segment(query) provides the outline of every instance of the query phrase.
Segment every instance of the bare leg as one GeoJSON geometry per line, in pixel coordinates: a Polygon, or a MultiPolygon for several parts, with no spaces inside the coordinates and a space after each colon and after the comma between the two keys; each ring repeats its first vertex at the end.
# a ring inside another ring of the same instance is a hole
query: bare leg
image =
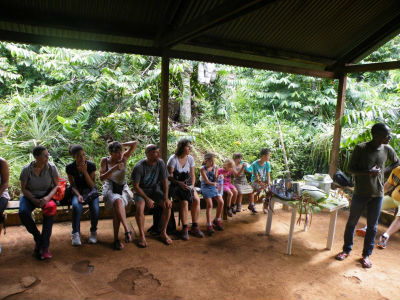
{"type": "Polygon", "coordinates": [[[236,188],[232,188],[234,189],[231,189],[231,191],[233,195],[232,194],[232,199],[231,204],[232,206],[235,205],[238,194],[238,192],[236,188]]]}
{"type": "Polygon", "coordinates": [[[238,193],[237,204],[240,205],[241,205],[243,196],[241,193],[238,193]]]}
{"type": "Polygon", "coordinates": [[[231,190],[228,190],[226,191],[227,195],[227,200],[226,207],[229,208],[231,204],[231,199],[232,201],[233,194],[231,190]]]}
{"type": "Polygon", "coordinates": [[[114,237],[114,241],[118,240],[119,230],[120,225],[120,221],[116,213],[116,211],[114,208],[113,215],[113,221],[114,237]]]}
{"type": "Polygon", "coordinates": [[[253,204],[254,206],[254,192],[252,192],[249,194],[249,198],[250,204],[253,204]]]}
{"type": "Polygon", "coordinates": [[[400,217],[395,217],[395,219],[391,224],[385,233],[390,237],[393,234],[400,230],[400,217]]]}
{"type": "Polygon", "coordinates": [[[139,201],[137,202],[136,203],[136,211],[135,218],[138,226],[140,238],[139,239],[139,246],[144,247],[148,246],[145,238],[144,227],[144,212],[145,202],[143,201],[139,201]]]}
{"type": "Polygon", "coordinates": [[[216,216],[217,220],[219,218],[221,218],[223,207],[224,205],[224,201],[222,197],[221,196],[217,196],[219,197],[216,197],[217,203],[216,216]]]}
{"type": "Polygon", "coordinates": [[[121,199],[117,199],[114,203],[114,210],[118,217],[124,228],[125,232],[128,232],[129,230],[127,223],[126,214],[125,208],[121,199]]]}
{"type": "Polygon", "coordinates": [[[211,198],[207,198],[205,199],[206,201],[206,211],[207,225],[211,224],[211,216],[213,205],[213,203],[211,198]]]}
{"type": "Polygon", "coordinates": [[[199,197],[195,191],[194,193],[194,197],[191,208],[192,223],[197,223],[198,221],[200,210],[200,201],[199,197]]]}
{"type": "MultiPolygon", "coordinates": [[[[167,234],[166,229],[167,231],[167,227],[171,213],[171,209],[169,208],[163,207],[162,216],[163,227],[160,236],[165,243],[169,245],[172,244],[172,241],[167,234]]],[[[185,200],[184,202],[186,202],[185,200]]]]}
{"type": "Polygon", "coordinates": [[[180,212],[182,225],[187,225],[188,206],[188,201],[180,201],[180,212]]]}

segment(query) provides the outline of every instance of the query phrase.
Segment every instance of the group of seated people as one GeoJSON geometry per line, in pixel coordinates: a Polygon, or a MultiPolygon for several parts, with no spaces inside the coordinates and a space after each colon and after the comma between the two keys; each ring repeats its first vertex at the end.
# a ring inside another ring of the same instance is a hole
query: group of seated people
{"type": "MultiPolygon", "coordinates": [[[[102,158],[100,164],[100,180],[104,182],[103,189],[103,197],[106,208],[113,211],[114,249],[121,250],[125,245],[118,239],[121,222],[124,229],[124,242],[128,243],[133,241],[132,232],[127,225],[126,208],[129,204],[135,203],[136,211],[135,216],[139,232],[137,246],[145,248],[147,244],[144,227],[144,209],[158,207],[161,211],[161,226],[159,232],[161,241],[168,245],[173,242],[166,232],[171,215],[172,199],[180,204],[179,218],[182,223],[181,239],[189,241],[189,234],[201,238],[205,234],[199,229],[200,199],[195,188],[195,160],[190,154],[192,145],[189,139],[181,139],[174,154],[168,160],[166,165],[161,158],[158,146],[151,144],[145,147],[145,157],[136,164],[131,174],[131,182],[132,192],[126,180],[126,172],[127,162],[138,145],[136,141],[121,143],[114,141],[108,144],[109,156],[102,158]],[[188,228],[189,207],[191,214],[191,229],[188,228]]],[[[249,195],[249,211],[257,213],[254,202],[257,197],[262,191],[266,192],[270,183],[270,149],[264,148],[260,150],[259,158],[250,165],[242,161],[242,154],[233,153],[233,159],[226,159],[220,169],[215,163],[214,153],[206,153],[200,170],[201,193],[206,203],[206,233],[211,235],[224,229],[222,222],[223,208],[229,217],[242,211],[242,200],[244,193],[249,195]],[[213,199],[217,204],[215,218],[212,220],[213,199]],[[247,181],[245,171],[251,172],[251,183],[247,181]]],[[[19,214],[22,223],[33,237],[35,244],[34,253],[37,258],[48,259],[52,257],[49,248],[54,216],[56,212],[56,205],[54,199],[59,187],[59,173],[56,166],[49,161],[49,152],[44,146],[36,146],[33,150],[34,161],[23,167],[20,177],[22,195],[20,199],[19,214]],[[32,211],[37,208],[42,208],[43,216],[42,232],[39,231],[32,217],[32,211]]],[[[96,164],[87,160],[82,145],[71,145],[68,150],[74,160],[65,167],[72,192],[72,245],[81,246],[80,220],[84,203],[89,205],[91,224],[88,241],[91,245],[97,243],[97,227],[99,215],[99,194],[95,185],[96,164]]],[[[10,198],[7,190],[9,181],[9,167],[5,159],[0,158],[0,234],[4,223],[4,211],[10,198]]],[[[396,167],[385,185],[385,191],[395,188],[384,200],[400,208],[400,167],[396,167]]],[[[400,229],[400,212],[389,228],[380,238],[378,247],[385,248],[390,235],[400,229]]],[[[264,205],[264,213],[268,210],[264,205]]]]}
{"type": "MultiPolygon", "coordinates": [[[[145,248],[147,244],[144,227],[144,209],[157,207],[162,210],[160,238],[167,246],[173,242],[167,233],[167,226],[171,215],[172,199],[180,204],[180,220],[183,226],[179,236],[184,240],[189,240],[189,234],[200,238],[204,236],[199,226],[200,199],[195,187],[195,160],[190,154],[192,146],[190,139],[182,139],[178,143],[175,153],[168,160],[166,165],[160,157],[159,148],[153,144],[147,145],[145,149],[145,157],[136,164],[131,174],[131,190],[126,179],[127,162],[137,147],[137,141],[122,143],[115,141],[108,143],[109,156],[102,158],[100,162],[100,180],[104,182],[102,194],[106,209],[113,210],[114,249],[119,250],[123,249],[124,245],[119,238],[119,231],[121,223],[124,229],[124,242],[133,242],[132,231],[128,226],[126,215],[126,207],[134,202],[136,210],[135,216],[139,232],[137,246],[145,248]],[[190,231],[188,225],[189,207],[192,221],[190,231]]],[[[207,232],[210,236],[217,230],[223,230],[222,217],[224,205],[223,193],[226,193],[225,207],[227,215],[231,217],[242,210],[241,205],[243,194],[249,194],[250,202],[248,209],[255,213],[254,197],[270,184],[270,149],[261,149],[260,158],[250,165],[242,162],[242,155],[236,152],[231,159],[227,159],[220,168],[215,164],[214,153],[206,153],[200,171],[201,192],[206,202],[207,232]],[[215,219],[211,218],[213,199],[217,204],[215,219]],[[251,187],[247,181],[244,170],[252,173],[251,187]],[[218,178],[223,178],[223,182],[218,185],[218,178]],[[232,184],[232,174],[234,179],[232,184]]],[[[34,161],[23,167],[20,177],[22,195],[20,199],[19,214],[22,223],[33,237],[35,242],[34,255],[40,259],[48,259],[52,257],[49,250],[54,216],[57,209],[55,199],[59,186],[59,173],[55,164],[49,162],[49,151],[43,146],[36,146],[33,150],[34,161]],[[43,220],[42,232],[39,231],[32,217],[32,211],[37,208],[42,208],[43,220]]],[[[99,194],[95,186],[96,164],[87,160],[85,152],[81,145],[71,145],[68,150],[74,160],[65,167],[72,192],[72,245],[81,246],[80,222],[83,205],[88,204],[90,213],[91,225],[88,241],[91,245],[97,243],[97,227],[99,216],[99,194]]],[[[9,179],[9,168],[6,160],[0,158],[0,223],[4,222],[4,211],[10,198],[7,190],[9,179]]]]}

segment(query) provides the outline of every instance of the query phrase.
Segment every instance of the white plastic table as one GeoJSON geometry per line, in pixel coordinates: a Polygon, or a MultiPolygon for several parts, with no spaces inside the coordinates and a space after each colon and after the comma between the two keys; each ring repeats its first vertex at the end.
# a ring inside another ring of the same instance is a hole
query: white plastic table
{"type": "MultiPolygon", "coordinates": [[[[273,211],[275,202],[278,202],[282,204],[290,207],[291,213],[291,221],[290,225],[288,241],[287,246],[287,254],[291,256],[292,250],[292,242],[294,227],[296,221],[297,207],[292,203],[277,197],[273,196],[270,201],[271,201],[266,223],[266,235],[270,235],[271,228],[273,216],[273,211]]],[[[348,204],[343,204],[331,209],[323,209],[330,212],[330,220],[326,247],[329,251],[332,247],[334,238],[337,216],[337,211],[342,208],[348,206],[348,204]]],[[[305,222],[304,231],[307,231],[307,222],[305,222]]]]}

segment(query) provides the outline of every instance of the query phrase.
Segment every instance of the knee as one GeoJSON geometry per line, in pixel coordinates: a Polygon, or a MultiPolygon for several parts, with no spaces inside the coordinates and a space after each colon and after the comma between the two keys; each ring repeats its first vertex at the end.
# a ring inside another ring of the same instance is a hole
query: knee
{"type": "Polygon", "coordinates": [[[181,201],[180,204],[181,205],[181,209],[186,210],[188,209],[188,201],[181,201]]]}
{"type": "Polygon", "coordinates": [[[120,207],[122,204],[122,200],[120,199],[116,199],[113,204],[114,208],[120,207]]]}

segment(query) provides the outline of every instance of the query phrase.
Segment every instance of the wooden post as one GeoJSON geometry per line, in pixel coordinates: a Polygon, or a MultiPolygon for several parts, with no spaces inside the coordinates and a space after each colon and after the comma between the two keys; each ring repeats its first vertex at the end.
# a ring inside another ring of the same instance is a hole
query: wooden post
{"type": "Polygon", "coordinates": [[[339,76],[339,83],[336,108],[335,119],[334,131],[333,142],[332,146],[330,164],[329,170],[329,174],[333,179],[333,175],[336,173],[338,164],[341,133],[341,119],[343,115],[344,109],[345,98],[346,90],[346,85],[347,75],[344,73],[339,76]]]}
{"type": "Polygon", "coordinates": [[[168,126],[168,117],[169,83],[169,57],[164,56],[162,57],[161,78],[161,92],[160,115],[160,149],[161,157],[166,163],[167,159],[167,148],[168,126]]]}

